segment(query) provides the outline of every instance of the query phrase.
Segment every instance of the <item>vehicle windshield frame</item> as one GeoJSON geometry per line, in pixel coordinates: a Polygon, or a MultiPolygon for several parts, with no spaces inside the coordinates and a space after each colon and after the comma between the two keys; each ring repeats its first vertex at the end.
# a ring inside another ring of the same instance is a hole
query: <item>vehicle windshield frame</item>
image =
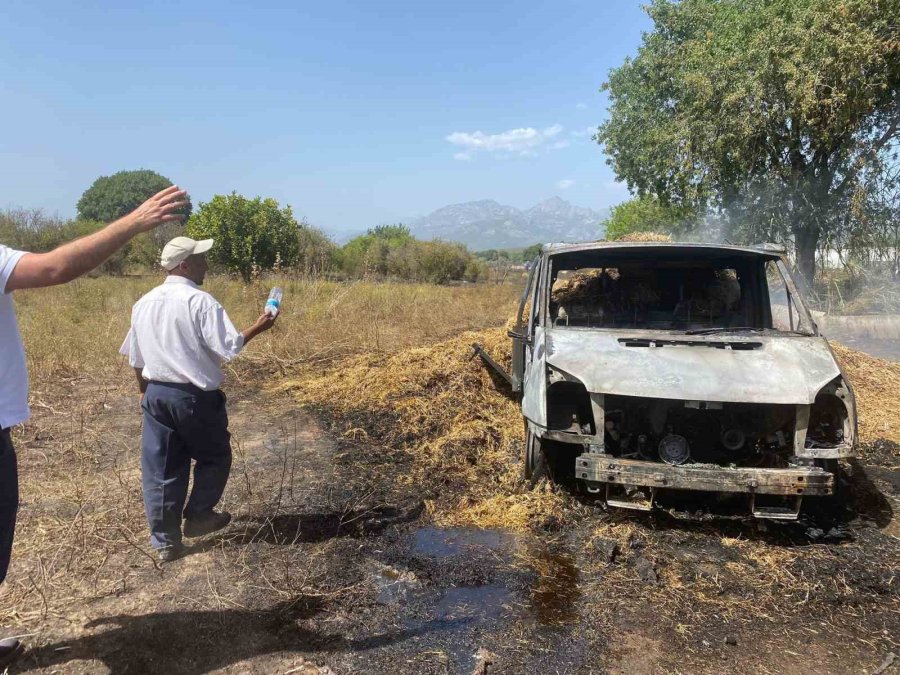
{"type": "MultiPolygon", "coordinates": [[[[724,259],[745,257],[749,259],[758,259],[760,269],[764,271],[765,263],[769,261],[775,262],[780,273],[791,302],[798,316],[797,327],[789,332],[771,326],[771,316],[768,317],[769,326],[750,327],[746,329],[722,327],[722,332],[713,332],[712,335],[723,334],[738,336],[763,333],[787,337],[809,337],[818,335],[818,329],[795,282],[783,257],[771,251],[734,247],[720,247],[709,245],[679,245],[666,244],[658,246],[623,247],[609,246],[544,251],[545,262],[539,282],[540,308],[540,323],[550,330],[569,330],[608,331],[617,333],[638,331],[674,335],[686,335],[690,329],[672,328],[576,325],[553,324],[550,317],[553,274],[561,271],[557,263],[562,257],[573,255],[597,256],[605,259],[608,255],[612,260],[604,261],[609,267],[613,266],[615,257],[639,254],[650,257],[655,254],[675,258],[680,250],[687,255],[717,254],[724,259]]],[[[770,309],[768,300],[756,299],[767,307],[766,312],[770,309]]],[[[562,269],[573,269],[567,266],[562,269]]]]}

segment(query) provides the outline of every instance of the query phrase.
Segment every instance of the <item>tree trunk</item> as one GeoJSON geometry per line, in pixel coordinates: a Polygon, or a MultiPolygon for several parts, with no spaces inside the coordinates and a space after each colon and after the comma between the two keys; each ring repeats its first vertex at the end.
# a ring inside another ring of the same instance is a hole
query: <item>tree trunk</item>
{"type": "Polygon", "coordinates": [[[794,226],[793,230],[797,267],[803,282],[807,288],[812,288],[815,280],[816,262],[816,253],[820,236],[819,228],[814,225],[801,223],[794,226]]]}

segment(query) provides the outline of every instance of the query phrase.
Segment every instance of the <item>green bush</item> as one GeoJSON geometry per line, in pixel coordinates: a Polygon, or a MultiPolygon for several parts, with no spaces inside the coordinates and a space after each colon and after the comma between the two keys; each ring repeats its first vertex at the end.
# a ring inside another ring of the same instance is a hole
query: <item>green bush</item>
{"type": "Polygon", "coordinates": [[[486,266],[475,258],[462,244],[438,241],[423,242],[415,239],[405,225],[399,224],[379,226],[347,243],[337,254],[338,265],[348,275],[358,277],[374,275],[413,281],[423,281],[440,284],[463,280],[474,281],[486,275],[486,266]]]}
{"type": "MultiPolygon", "coordinates": [[[[365,235],[358,236],[346,244],[341,250],[339,256],[340,267],[348,274],[358,277],[374,274],[382,276],[395,275],[391,268],[395,269],[406,268],[410,265],[409,253],[401,250],[415,241],[407,227],[401,224],[395,225],[382,225],[369,230],[365,235]]],[[[401,278],[414,278],[403,274],[395,274],[401,278]]]]}
{"type": "Polygon", "coordinates": [[[300,251],[300,226],[293,216],[290,206],[281,207],[274,199],[257,197],[251,200],[233,192],[229,195],[216,195],[207,203],[201,203],[198,210],[187,223],[186,235],[196,239],[214,238],[216,243],[209,255],[210,261],[229,271],[237,273],[247,282],[259,271],[270,270],[278,266],[292,266],[297,262],[300,251]]]}

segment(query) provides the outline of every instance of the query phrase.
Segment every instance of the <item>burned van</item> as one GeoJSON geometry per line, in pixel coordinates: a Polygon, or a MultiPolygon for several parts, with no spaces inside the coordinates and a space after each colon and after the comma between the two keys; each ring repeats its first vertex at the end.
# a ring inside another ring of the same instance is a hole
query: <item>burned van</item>
{"type": "Polygon", "coordinates": [[[512,338],[513,343],[512,388],[519,393],[526,430],[524,470],[527,477],[564,473],[614,506],[650,510],[663,490],[745,494],[750,514],[762,518],[796,519],[803,497],[834,495],[839,460],[853,455],[857,434],[854,393],[826,341],[819,333],[783,257],[783,250],[771,245],[752,247],[698,244],[597,242],[547,245],[531,265],[512,338]]]}

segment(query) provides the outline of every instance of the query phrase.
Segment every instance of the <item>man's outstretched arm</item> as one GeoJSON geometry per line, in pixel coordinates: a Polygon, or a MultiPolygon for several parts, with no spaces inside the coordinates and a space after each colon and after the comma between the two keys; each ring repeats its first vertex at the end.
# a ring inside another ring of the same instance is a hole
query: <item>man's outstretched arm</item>
{"type": "Polygon", "coordinates": [[[243,341],[244,345],[261,333],[266,331],[273,327],[275,323],[277,315],[273,316],[268,313],[264,313],[250,326],[242,331],[243,341]]]}
{"type": "Polygon", "coordinates": [[[6,292],[23,289],[50,286],[68,282],[96,268],[136,235],[168,222],[180,221],[184,218],[178,211],[188,204],[185,191],[173,185],[157,193],[132,212],[92,234],[62,245],[50,252],[39,254],[27,254],[22,257],[11,274],[6,286],[6,292]]]}

